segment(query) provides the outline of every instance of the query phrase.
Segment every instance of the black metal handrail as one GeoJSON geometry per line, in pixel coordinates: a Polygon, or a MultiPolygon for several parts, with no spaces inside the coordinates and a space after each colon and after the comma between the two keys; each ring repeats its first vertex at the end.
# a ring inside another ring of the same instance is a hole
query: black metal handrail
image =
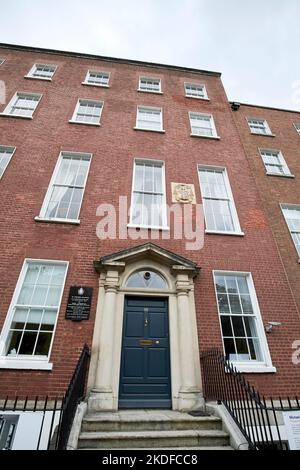
{"type": "Polygon", "coordinates": [[[201,362],[203,377],[203,391],[205,400],[216,400],[219,404],[223,403],[245,438],[249,445],[249,449],[256,450],[287,450],[287,445],[281,438],[278,420],[278,411],[282,411],[300,409],[298,397],[293,400],[289,398],[283,400],[279,398],[277,407],[273,398],[268,399],[260,396],[259,392],[254,389],[241,373],[240,374],[230,361],[226,359],[218,349],[212,349],[204,352],[201,356],[201,362]]]}
{"type": "Polygon", "coordinates": [[[56,442],[54,448],[57,450],[63,450],[67,448],[67,444],[74,418],[78,404],[84,397],[87,374],[88,367],[90,356],[90,352],[89,347],[85,344],[80,356],[63,401],[61,417],[58,429],[56,442]]]}

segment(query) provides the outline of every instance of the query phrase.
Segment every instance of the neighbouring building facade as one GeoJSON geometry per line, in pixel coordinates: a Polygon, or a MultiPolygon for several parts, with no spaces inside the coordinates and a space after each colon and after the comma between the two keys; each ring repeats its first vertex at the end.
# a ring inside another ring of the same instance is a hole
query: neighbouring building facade
{"type": "MultiPolygon", "coordinates": [[[[300,141],[297,113],[283,113],[241,106],[240,111],[233,112],[226,96],[219,73],[165,65],[3,44],[0,48],[0,78],[5,97],[0,107],[0,228],[1,246],[0,279],[0,397],[22,395],[57,395],[64,394],[84,343],[92,348],[87,388],[89,408],[96,411],[124,408],[165,408],[182,411],[198,408],[203,404],[200,354],[210,348],[218,348],[266,396],[297,395],[300,385],[299,365],[292,361],[293,343],[300,339],[299,299],[299,264],[278,203],[288,220],[297,218],[300,141]],[[294,179],[265,177],[262,159],[274,161],[273,151],[283,152],[294,179]],[[192,247],[176,232],[184,208],[189,208],[188,219],[204,238],[204,244],[192,247]],[[277,137],[273,139],[250,135],[244,117],[251,117],[253,126],[259,126],[259,119],[266,119],[273,132],[273,114],[277,137]],[[80,322],[70,315],[70,292],[78,297],[88,295],[88,315],[80,322]],[[101,221],[112,208],[116,209],[117,232],[106,227],[106,236],[101,235],[101,221]],[[204,220],[196,227],[198,206],[202,204],[204,220]],[[266,334],[269,322],[282,324],[266,334]],[[166,206],[174,204],[170,218],[166,206]],[[259,147],[264,154],[256,156],[259,147]],[[128,212],[123,206],[127,200],[128,212]]],[[[299,253],[298,224],[293,222],[288,225],[299,253]]]]}
{"type": "Polygon", "coordinates": [[[296,112],[259,106],[241,104],[233,114],[244,148],[271,227],[278,247],[279,251],[299,312],[300,310],[300,272],[299,268],[300,256],[300,186],[297,177],[300,159],[300,112],[296,112]]]}

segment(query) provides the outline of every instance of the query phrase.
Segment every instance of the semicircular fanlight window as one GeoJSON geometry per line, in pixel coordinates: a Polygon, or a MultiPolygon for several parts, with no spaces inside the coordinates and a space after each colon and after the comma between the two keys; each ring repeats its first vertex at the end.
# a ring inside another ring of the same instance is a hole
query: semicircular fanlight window
{"type": "Polygon", "coordinates": [[[142,270],[134,273],[129,278],[127,282],[127,287],[135,288],[160,289],[166,289],[168,286],[166,280],[162,276],[157,273],[153,271],[142,270]]]}

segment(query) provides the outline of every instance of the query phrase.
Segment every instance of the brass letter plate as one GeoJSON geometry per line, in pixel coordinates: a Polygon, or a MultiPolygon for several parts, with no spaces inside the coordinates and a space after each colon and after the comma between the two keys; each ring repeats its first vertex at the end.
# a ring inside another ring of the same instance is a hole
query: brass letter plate
{"type": "Polygon", "coordinates": [[[139,344],[142,346],[149,346],[153,344],[153,341],[152,340],[142,339],[144,340],[139,340],[139,344]]]}

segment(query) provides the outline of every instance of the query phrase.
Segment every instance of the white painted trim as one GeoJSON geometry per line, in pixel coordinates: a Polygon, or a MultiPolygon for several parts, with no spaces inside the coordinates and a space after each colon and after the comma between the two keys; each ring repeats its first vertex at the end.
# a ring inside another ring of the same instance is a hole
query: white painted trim
{"type": "Polygon", "coordinates": [[[29,78],[47,81],[52,81],[52,79],[57,69],[57,65],[49,64],[35,63],[31,68],[28,73],[23,77],[25,78],[29,78]],[[53,67],[54,69],[54,70],[51,77],[38,77],[33,75],[33,74],[38,66],[47,67],[53,67]]]}
{"type": "Polygon", "coordinates": [[[191,137],[200,138],[209,139],[216,140],[220,140],[221,138],[221,137],[217,135],[215,136],[211,136],[199,135],[191,133],[190,135],[191,137]]]}
{"type": "Polygon", "coordinates": [[[167,224],[166,188],[165,167],[165,162],[161,160],[138,158],[134,158],[133,165],[132,187],[131,188],[131,201],[129,215],[129,223],[127,226],[131,228],[135,228],[161,230],[170,230],[167,224]],[[141,225],[133,224],[132,220],[133,212],[133,199],[134,185],[135,177],[136,163],[140,163],[138,162],[154,164],[156,163],[160,165],[162,169],[162,187],[164,190],[162,208],[164,209],[162,212],[162,222],[163,222],[162,226],[145,226],[141,225]]]}
{"type": "Polygon", "coordinates": [[[235,236],[241,236],[239,237],[245,236],[245,233],[243,232],[229,232],[223,231],[211,230],[207,230],[206,228],[205,233],[208,234],[222,235],[235,236]]]}
{"type": "Polygon", "coordinates": [[[15,359],[16,360],[11,360],[7,358],[3,359],[0,356],[0,369],[7,369],[28,370],[49,370],[49,371],[53,369],[53,363],[52,363],[45,361],[35,361],[25,360],[21,358],[19,360],[15,359]]]}
{"type": "Polygon", "coordinates": [[[300,136],[300,121],[299,124],[297,123],[293,123],[294,126],[298,135],[300,136]],[[298,129],[297,127],[298,126],[298,129]]]}
{"type": "Polygon", "coordinates": [[[40,369],[52,369],[52,364],[49,363],[49,359],[51,356],[52,348],[55,334],[62,301],[69,264],[69,261],[25,258],[20,272],[12,298],[2,329],[0,336],[0,369],[2,364],[4,368],[18,368],[23,369],[33,368],[40,369]],[[59,302],[58,302],[56,318],[54,326],[50,345],[48,355],[47,357],[41,356],[31,357],[22,355],[15,357],[9,357],[4,354],[5,343],[9,332],[14,313],[14,307],[16,304],[26,275],[27,269],[30,264],[43,264],[56,265],[60,264],[66,266],[59,302]],[[20,367],[16,367],[16,363],[20,364],[20,367]],[[44,365],[48,364],[48,366],[44,365]]]}
{"type": "Polygon", "coordinates": [[[288,176],[293,176],[287,164],[283,154],[281,150],[276,149],[264,148],[266,147],[262,148],[259,147],[258,149],[267,174],[269,175],[288,176]],[[263,153],[265,152],[276,153],[278,157],[279,161],[282,166],[285,173],[284,174],[280,174],[269,172],[267,171],[266,164],[263,159],[263,153]]]}
{"type": "Polygon", "coordinates": [[[137,91],[149,93],[159,94],[163,94],[162,89],[162,82],[161,78],[148,77],[143,75],[141,76],[139,76],[138,90],[137,91]],[[154,90],[146,90],[141,88],[141,80],[144,80],[142,79],[147,80],[158,81],[159,83],[159,89],[158,91],[154,90]]]}
{"type": "Polygon", "coordinates": [[[104,106],[104,101],[100,100],[96,100],[90,99],[79,98],[77,101],[72,117],[69,121],[69,122],[79,124],[84,124],[100,126],[100,123],[103,110],[104,106]],[[93,104],[100,104],[101,106],[100,114],[98,123],[94,123],[82,121],[77,121],[76,119],[81,101],[82,102],[84,101],[93,104]]]}
{"type": "Polygon", "coordinates": [[[66,219],[52,218],[48,218],[36,216],[34,219],[34,220],[38,222],[53,223],[57,223],[64,224],[64,223],[68,224],[79,225],[80,223],[80,219],[66,219]]]}
{"type": "MultiPolygon", "coordinates": [[[[286,208],[290,208],[289,207],[293,208],[293,207],[300,210],[300,204],[299,204],[279,203],[280,208],[284,219],[288,230],[289,231],[292,242],[294,244],[297,255],[298,253],[297,247],[292,236],[292,234],[287,222],[283,209],[286,207],[286,208]]],[[[300,264],[300,260],[299,258],[299,262],[300,264]]]]}
{"type": "MultiPolygon", "coordinates": [[[[206,228],[205,233],[225,234],[230,235],[237,235],[241,236],[245,234],[241,229],[241,228],[237,211],[229,179],[226,167],[222,166],[215,166],[211,165],[197,164],[197,171],[198,175],[201,197],[203,202],[203,197],[201,185],[200,174],[200,169],[214,170],[223,172],[225,185],[228,195],[228,199],[230,204],[231,214],[235,230],[230,232],[224,231],[218,231],[207,229],[206,228]]],[[[203,208],[205,219],[205,226],[206,224],[206,217],[204,203],[203,208]]]]}
{"type": "Polygon", "coordinates": [[[97,87],[108,88],[110,87],[109,82],[110,82],[111,72],[106,71],[102,70],[96,70],[88,69],[85,79],[82,83],[84,85],[95,86],[97,87]],[[89,83],[88,80],[90,73],[108,74],[108,82],[107,84],[103,84],[89,83]]]}
{"type": "Polygon", "coordinates": [[[42,97],[42,93],[22,92],[17,91],[13,96],[1,114],[6,116],[22,118],[29,119],[27,118],[32,119],[33,115],[37,108],[40,102],[42,97]],[[23,95],[39,97],[31,116],[19,115],[12,114],[9,112],[12,108],[16,101],[19,95],[23,95]]]}
{"type": "Polygon", "coordinates": [[[92,157],[92,153],[81,152],[65,151],[61,151],[58,158],[45,196],[42,205],[39,215],[36,220],[42,220],[53,221],[57,222],[60,221],[68,223],[80,223],[80,220],[72,219],[56,218],[49,218],[45,217],[46,210],[50,201],[52,190],[53,185],[56,179],[61,163],[64,154],[68,155],[81,156],[89,157],[89,163],[83,187],[83,192],[79,208],[78,215],[79,216],[85,192],[86,185],[91,163],[92,157]]]}
{"type": "Polygon", "coordinates": [[[184,85],[185,97],[189,98],[202,100],[206,101],[210,101],[208,97],[206,86],[205,84],[197,82],[184,82],[184,85]],[[191,86],[202,87],[204,96],[203,97],[197,96],[188,95],[187,93],[186,86],[191,86]]]}
{"type": "Polygon", "coordinates": [[[13,149],[13,150],[9,159],[3,170],[2,174],[0,174],[0,181],[3,176],[8,166],[11,161],[14,154],[16,150],[16,147],[14,146],[2,145],[1,143],[0,148],[1,150],[1,147],[7,149],[13,149]]]}
{"type": "Polygon", "coordinates": [[[219,308],[216,286],[215,279],[215,275],[241,275],[246,277],[254,314],[249,316],[254,319],[259,341],[260,351],[264,361],[256,361],[242,362],[229,360],[236,367],[239,372],[264,373],[275,373],[276,369],[273,365],[269,349],[260,309],[253,279],[251,272],[246,272],[222,270],[213,270],[212,274],[217,306],[220,330],[224,354],[225,354],[225,350],[222,331],[221,319],[221,315],[219,308]]]}
{"type": "Polygon", "coordinates": [[[188,112],[189,116],[189,119],[191,132],[191,136],[204,137],[211,138],[215,138],[220,139],[220,138],[217,133],[216,127],[213,115],[210,113],[204,113],[196,111],[190,111],[188,112]],[[210,118],[211,125],[211,129],[213,134],[212,136],[205,136],[194,133],[193,132],[191,119],[191,115],[196,115],[210,118]]]}
{"type": "Polygon", "coordinates": [[[134,128],[136,130],[142,130],[158,132],[165,132],[163,128],[163,111],[162,107],[155,107],[140,105],[137,106],[136,119],[136,124],[134,128]],[[142,109],[147,109],[156,111],[160,111],[160,129],[144,128],[138,126],[139,109],[141,108],[142,109]]]}
{"type": "Polygon", "coordinates": [[[266,119],[261,117],[257,117],[249,116],[247,117],[245,117],[251,134],[255,135],[264,136],[268,136],[275,137],[270,128],[266,119]],[[253,132],[250,126],[249,120],[253,120],[260,121],[264,122],[264,125],[266,129],[267,133],[265,134],[264,134],[257,132],[253,132]]]}

